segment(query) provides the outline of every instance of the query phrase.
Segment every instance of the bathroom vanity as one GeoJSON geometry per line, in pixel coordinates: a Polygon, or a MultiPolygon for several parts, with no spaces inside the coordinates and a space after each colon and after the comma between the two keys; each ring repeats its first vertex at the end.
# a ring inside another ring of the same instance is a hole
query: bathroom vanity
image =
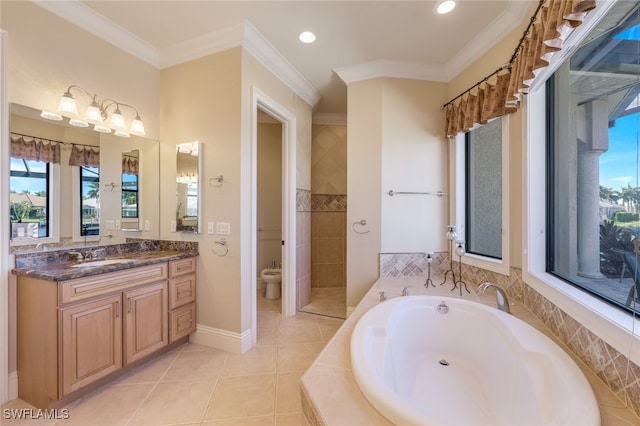
{"type": "Polygon", "coordinates": [[[196,327],[196,251],[152,250],[121,255],[116,259],[82,263],[60,262],[39,266],[37,270],[19,267],[14,270],[17,276],[17,318],[18,336],[17,356],[19,397],[39,408],[55,408],[63,406],[136,366],[188,341],[189,335],[196,327]]]}

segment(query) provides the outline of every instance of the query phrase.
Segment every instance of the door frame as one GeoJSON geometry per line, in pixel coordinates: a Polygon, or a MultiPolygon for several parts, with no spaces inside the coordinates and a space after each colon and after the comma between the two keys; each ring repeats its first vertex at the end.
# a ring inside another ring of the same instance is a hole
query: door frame
{"type": "Polygon", "coordinates": [[[282,180],[282,239],[284,243],[282,250],[282,302],[281,311],[283,316],[292,316],[296,314],[297,308],[296,299],[296,188],[296,116],[256,87],[252,85],[252,124],[251,128],[252,154],[252,181],[251,236],[252,240],[251,249],[251,311],[252,347],[257,341],[257,273],[257,209],[257,111],[261,109],[282,123],[282,165],[283,169],[282,180]]]}

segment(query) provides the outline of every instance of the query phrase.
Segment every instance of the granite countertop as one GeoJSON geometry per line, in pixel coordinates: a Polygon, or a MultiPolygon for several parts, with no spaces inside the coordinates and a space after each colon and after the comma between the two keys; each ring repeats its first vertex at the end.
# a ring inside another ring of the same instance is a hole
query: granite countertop
{"type": "Polygon", "coordinates": [[[16,257],[16,266],[12,271],[15,275],[35,278],[50,281],[62,281],[149,265],[196,256],[198,255],[197,245],[161,244],[163,243],[153,244],[146,242],[144,244],[132,243],[110,246],[97,246],[78,249],[70,249],[21,255],[16,257]],[[77,251],[83,253],[97,250],[103,252],[97,259],[80,262],[71,259],[70,251],[77,251]],[[119,263],[101,264],[101,261],[115,260],[116,259],[127,259],[127,262],[119,263]],[[97,266],[89,266],[94,262],[97,266]],[[84,265],[79,267],[74,265],[84,265]]]}
{"type": "MultiPolygon", "coordinates": [[[[302,377],[300,381],[302,410],[310,426],[329,425],[393,425],[372,406],[360,390],[353,376],[351,368],[350,347],[351,334],[358,320],[370,309],[379,304],[379,292],[384,291],[389,299],[401,296],[403,287],[408,285],[410,295],[429,295],[453,297],[461,297],[458,291],[451,291],[452,285],[451,279],[444,285],[438,286],[444,277],[437,276],[433,278],[437,288],[423,286],[424,278],[417,277],[397,278],[381,278],[372,287],[302,377]]],[[[640,419],[631,409],[626,407],[611,390],[536,317],[518,301],[510,301],[512,314],[541,331],[553,340],[570,355],[582,370],[593,389],[600,408],[602,426],[640,425],[640,419]]],[[[496,299],[492,291],[480,297],[472,288],[470,294],[465,293],[462,298],[496,307],[496,299]]]]}

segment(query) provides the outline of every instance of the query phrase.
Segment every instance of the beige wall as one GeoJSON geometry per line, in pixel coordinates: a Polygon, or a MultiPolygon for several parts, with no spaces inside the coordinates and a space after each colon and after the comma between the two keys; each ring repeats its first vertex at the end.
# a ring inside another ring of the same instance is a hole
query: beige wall
{"type": "Polygon", "coordinates": [[[445,100],[446,84],[421,81],[383,78],[349,84],[348,91],[348,185],[349,204],[347,216],[347,305],[353,307],[378,278],[379,252],[417,252],[440,251],[445,248],[444,234],[447,217],[447,199],[425,195],[396,195],[390,198],[388,191],[447,191],[447,145],[443,136],[444,116],[439,107],[445,100]],[[350,231],[350,224],[367,219],[369,234],[357,234],[350,231]]]}
{"type": "MultiPolygon", "coordinates": [[[[159,71],[154,67],[134,58],[111,45],[81,30],[30,2],[1,2],[0,7],[2,11],[0,27],[9,33],[8,88],[9,102],[24,105],[38,109],[56,110],[60,97],[70,84],[77,84],[94,91],[102,97],[114,98],[137,107],[144,122],[149,138],[158,138],[159,71]]],[[[0,272],[9,276],[9,372],[16,371],[15,300],[15,278],[6,270],[0,272]]],[[[123,111],[127,120],[127,113],[123,111]]]]}
{"type": "Polygon", "coordinates": [[[257,165],[258,171],[257,184],[257,227],[263,231],[258,231],[257,238],[257,261],[256,276],[273,261],[279,266],[282,261],[281,245],[282,235],[282,124],[264,123],[259,123],[257,146],[258,152],[257,165]]]}

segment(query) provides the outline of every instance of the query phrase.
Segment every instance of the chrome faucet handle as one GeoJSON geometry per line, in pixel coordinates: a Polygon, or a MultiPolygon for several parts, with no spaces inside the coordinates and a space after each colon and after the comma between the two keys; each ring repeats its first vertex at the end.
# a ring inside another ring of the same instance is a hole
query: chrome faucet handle
{"type": "Polygon", "coordinates": [[[380,291],[379,294],[379,298],[380,302],[383,302],[387,300],[387,297],[385,292],[384,291],[380,291]]]}
{"type": "Polygon", "coordinates": [[[409,286],[405,286],[403,289],[402,294],[402,296],[409,296],[409,286]]]}
{"type": "Polygon", "coordinates": [[[85,257],[81,252],[77,251],[72,251],[68,252],[68,255],[74,257],[76,261],[81,262],[85,260],[85,257]]]}

